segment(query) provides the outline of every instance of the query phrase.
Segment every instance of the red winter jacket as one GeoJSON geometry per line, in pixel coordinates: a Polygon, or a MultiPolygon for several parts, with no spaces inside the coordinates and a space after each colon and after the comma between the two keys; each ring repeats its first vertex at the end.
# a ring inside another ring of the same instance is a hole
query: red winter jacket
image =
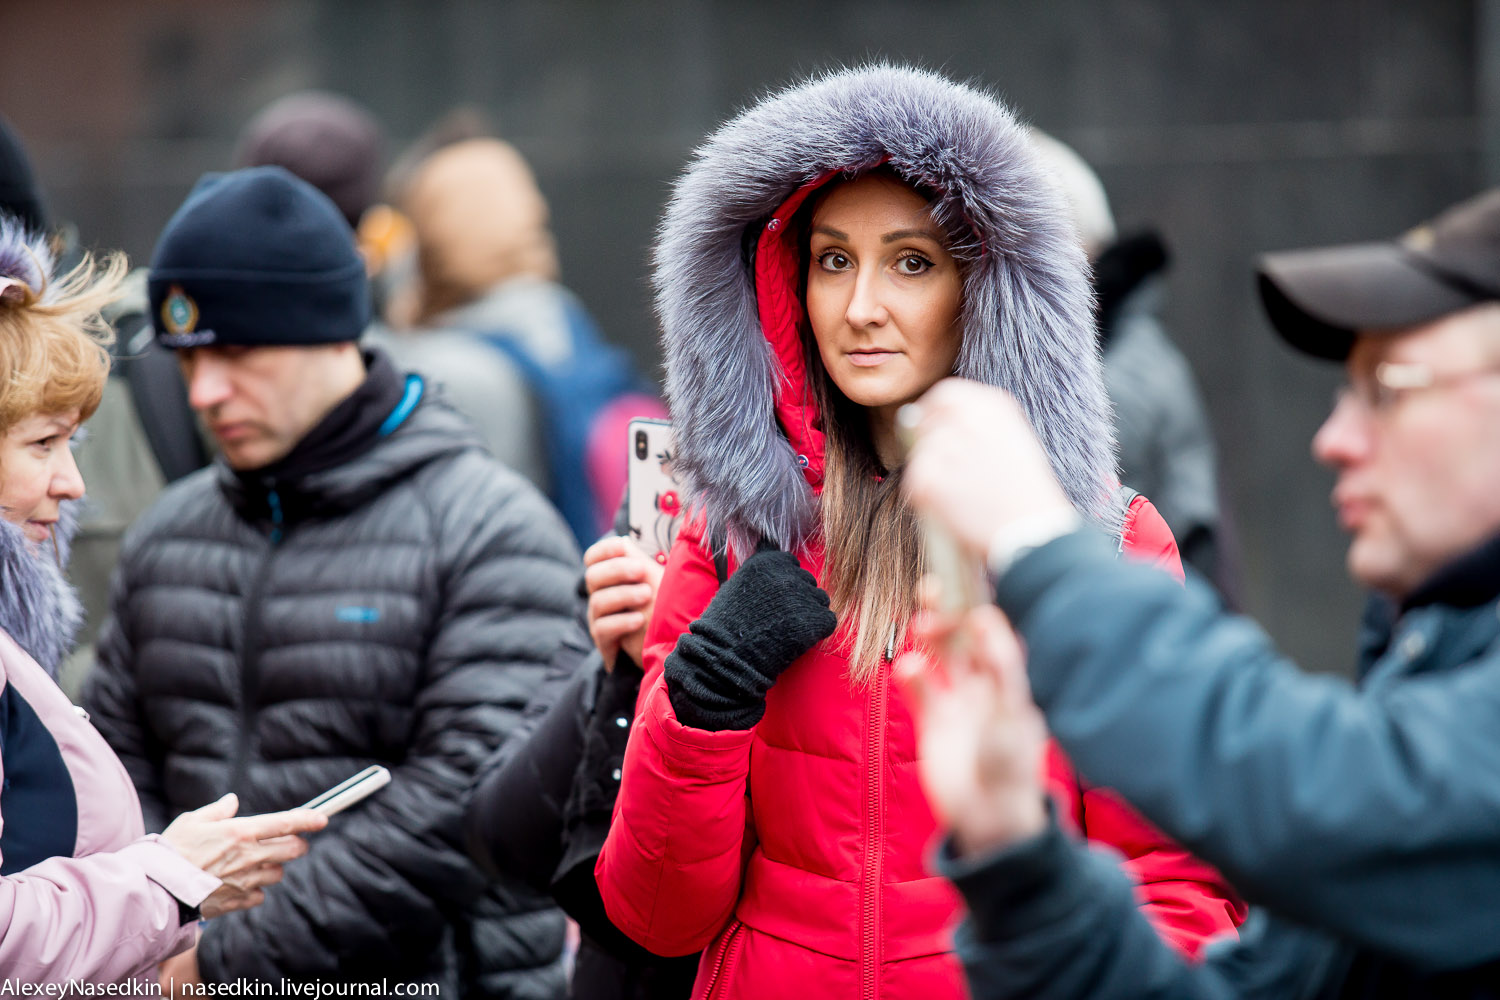
{"type": "MultiPolygon", "coordinates": [[[[931,192],[933,220],[964,239],[963,338],[956,373],[1015,391],[1075,506],[1101,526],[1120,524],[1109,417],[1094,337],[1086,263],[1056,189],[1040,172],[1021,127],[990,99],[929,74],[885,66],[837,73],[767,99],[710,137],[676,185],[656,249],[656,282],[676,443],[674,469],[699,520],[686,526],[673,546],[647,637],[644,677],[614,819],[595,871],[608,915],[626,933],[653,951],[674,956],[706,948],[694,994],[696,998],[956,1000],[967,992],[949,937],[960,916],[957,892],[926,868],[938,829],[918,781],[913,719],[885,669],[868,686],[852,687],[839,637],[819,644],[787,669],[769,691],[765,716],[751,731],[704,732],[677,722],[662,675],[663,661],[718,588],[718,573],[702,539],[704,521],[724,527],[738,552],[750,551],[757,536],[775,541],[821,580],[817,503],[824,461],[823,431],[804,370],[797,208],[826,178],[884,165],[931,192]]],[[[1174,846],[1107,791],[1082,789],[1059,752],[1049,754],[1047,781],[1061,808],[1091,839],[1115,846],[1140,884],[1142,904],[1164,934],[1187,952],[1234,926],[1240,907],[1218,875],[1174,846]]],[[[1175,544],[1153,507],[1138,497],[1125,520],[1126,549],[1181,574],[1175,544]]]]}
{"type": "MultiPolygon", "coordinates": [[[[647,640],[644,679],[614,822],[595,871],[611,920],[648,949],[671,956],[707,948],[693,997],[907,997],[937,1000],[968,995],[949,937],[960,915],[958,897],[947,882],[930,874],[925,860],[938,829],[918,781],[912,716],[885,669],[869,688],[850,687],[847,658],[834,639],[821,643],[787,670],[770,690],[765,718],[750,731],[705,732],[678,723],[662,675],[663,661],[718,588],[716,569],[697,526],[688,526],[672,548],[647,640]]],[[[1062,814],[1094,840],[1117,849],[1140,886],[1141,905],[1166,937],[1191,954],[1208,938],[1232,930],[1244,912],[1218,874],[1174,845],[1108,790],[1082,787],[1055,744],[1047,757],[1047,782],[1062,814]]],[[[1153,506],[1137,497],[1126,537],[1126,550],[1181,575],[1175,544],[1153,506]]],[[[821,554],[808,551],[800,560],[817,577],[821,554]]]]}

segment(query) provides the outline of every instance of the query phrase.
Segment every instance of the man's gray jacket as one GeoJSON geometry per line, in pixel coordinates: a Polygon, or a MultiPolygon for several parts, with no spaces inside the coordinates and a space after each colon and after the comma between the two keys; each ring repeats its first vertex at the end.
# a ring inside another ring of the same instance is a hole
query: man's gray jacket
{"type": "Polygon", "coordinates": [[[308,855],[290,864],[261,907],[215,919],[205,926],[197,957],[206,981],[292,979],[438,981],[472,996],[543,997],[561,993],[564,918],[539,895],[512,881],[489,886],[464,855],[460,825],[464,793],[477,767],[514,726],[577,611],[577,554],[566,526],[535,488],[487,456],[465,420],[431,394],[367,450],[342,465],[289,482],[248,482],[218,463],[170,487],[127,535],[84,704],[137,783],[149,830],[234,790],[243,814],[294,807],[372,763],[391,768],[392,783],[312,837],[308,855]]]}
{"type": "Polygon", "coordinates": [[[1204,964],[1190,967],[1166,948],[1137,912],[1131,891],[1117,867],[1071,843],[1057,829],[989,858],[958,860],[947,849],[939,862],[965,895],[972,913],[957,938],[975,998],[1196,1000],[1330,998],[1472,998],[1500,996],[1500,539],[1448,566],[1412,600],[1391,629],[1372,634],[1360,689],[1332,677],[1305,675],[1279,656],[1254,624],[1223,613],[1207,587],[1190,581],[1187,589],[1154,570],[1122,564],[1103,540],[1079,533],[1053,542],[1023,558],[997,584],[997,600],[1027,641],[1033,690],[1053,733],[1087,779],[1112,787],[1191,851],[1216,866],[1256,905],[1239,943],[1211,950],[1204,964]]]}

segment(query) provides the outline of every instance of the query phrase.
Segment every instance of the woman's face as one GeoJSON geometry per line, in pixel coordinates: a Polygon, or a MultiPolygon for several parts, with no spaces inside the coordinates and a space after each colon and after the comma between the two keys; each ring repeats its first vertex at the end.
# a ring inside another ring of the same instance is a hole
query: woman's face
{"type": "Polygon", "coordinates": [[[816,207],[811,221],[810,256],[805,305],[821,361],[834,383],[852,401],[892,418],[897,407],[914,400],[953,371],[961,343],[960,272],[921,196],[897,179],[874,173],[843,183],[816,207]]]}
{"type": "Polygon", "coordinates": [[[84,484],[73,457],[70,442],[80,423],[77,410],[62,414],[35,414],[14,424],[0,442],[0,516],[21,527],[28,541],[36,548],[50,539],[59,515],[59,501],[80,498],[84,492],[84,484]]]}

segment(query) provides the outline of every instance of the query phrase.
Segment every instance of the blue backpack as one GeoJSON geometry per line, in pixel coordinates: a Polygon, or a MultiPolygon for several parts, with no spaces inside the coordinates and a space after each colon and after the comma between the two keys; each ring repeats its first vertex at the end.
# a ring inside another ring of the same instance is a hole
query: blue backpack
{"type": "Polygon", "coordinates": [[[591,544],[607,529],[623,493],[627,463],[627,423],[634,416],[665,416],[665,410],[651,387],[635,373],[627,352],[606,342],[592,317],[575,298],[566,295],[562,303],[571,349],[561,361],[543,363],[528,350],[523,339],[500,329],[481,332],[484,339],[512,360],[525,379],[538,408],[551,485],[550,496],[582,547],[591,544]]]}

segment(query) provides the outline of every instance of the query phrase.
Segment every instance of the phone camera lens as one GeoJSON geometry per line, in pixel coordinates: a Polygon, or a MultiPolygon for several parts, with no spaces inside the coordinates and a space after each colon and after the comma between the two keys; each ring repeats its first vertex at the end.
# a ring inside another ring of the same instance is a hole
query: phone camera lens
{"type": "Polygon", "coordinates": [[[636,459],[643,461],[647,459],[649,453],[647,433],[643,430],[636,430],[634,440],[634,447],[636,459]]]}

